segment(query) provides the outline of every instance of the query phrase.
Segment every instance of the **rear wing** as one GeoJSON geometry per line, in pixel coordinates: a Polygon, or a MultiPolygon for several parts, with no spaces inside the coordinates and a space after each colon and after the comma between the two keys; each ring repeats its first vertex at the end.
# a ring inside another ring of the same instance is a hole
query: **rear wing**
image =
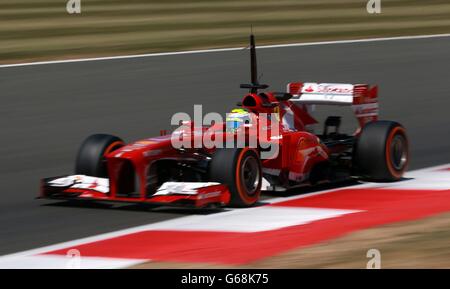
{"type": "Polygon", "coordinates": [[[379,110],[377,97],[378,95],[378,86],[370,86],[367,84],[353,84],[331,83],[310,83],[294,82],[287,85],[287,90],[292,96],[291,101],[297,104],[310,105],[322,104],[325,105],[338,105],[351,106],[362,128],[367,123],[378,119],[378,114],[379,110]]]}

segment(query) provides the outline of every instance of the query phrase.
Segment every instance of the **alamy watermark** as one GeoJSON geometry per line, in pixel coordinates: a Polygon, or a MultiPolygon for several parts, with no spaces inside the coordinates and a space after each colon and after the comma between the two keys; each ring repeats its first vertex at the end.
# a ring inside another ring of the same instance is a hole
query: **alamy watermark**
{"type": "Polygon", "coordinates": [[[225,122],[221,114],[214,112],[210,112],[203,116],[202,105],[194,105],[194,118],[192,119],[189,114],[182,112],[174,114],[171,119],[171,125],[178,126],[171,135],[171,142],[173,147],[177,149],[202,148],[210,149],[217,148],[260,148],[260,152],[261,159],[272,159],[278,157],[279,147],[279,142],[282,137],[280,133],[279,113],[260,113],[256,114],[242,109],[236,109],[231,112],[226,114],[225,122]]]}
{"type": "MultiPolygon", "coordinates": [[[[81,14],[81,0],[68,0],[66,4],[66,9],[67,13],[72,14],[81,14]]],[[[381,0],[368,0],[366,7],[367,12],[370,14],[380,14],[381,12],[381,0]]]]}
{"type": "Polygon", "coordinates": [[[369,249],[367,252],[366,257],[369,258],[370,258],[366,266],[367,269],[381,269],[381,254],[379,250],[377,249],[369,249]]]}
{"type": "Polygon", "coordinates": [[[72,14],[81,14],[81,0],[68,0],[66,5],[66,9],[67,13],[72,14]]]}
{"type": "Polygon", "coordinates": [[[368,0],[366,7],[367,12],[370,14],[380,14],[381,12],[381,0],[368,0]]]}
{"type": "Polygon", "coordinates": [[[80,269],[81,267],[81,254],[79,250],[75,249],[69,249],[66,254],[66,258],[68,258],[65,268],[68,269],[80,269]]]}

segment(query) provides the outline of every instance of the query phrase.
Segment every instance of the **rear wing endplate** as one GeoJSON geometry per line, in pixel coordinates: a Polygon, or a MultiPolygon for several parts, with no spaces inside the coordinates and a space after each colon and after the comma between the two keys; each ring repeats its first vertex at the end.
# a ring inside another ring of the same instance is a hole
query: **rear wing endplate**
{"type": "Polygon", "coordinates": [[[311,105],[336,105],[351,106],[359,122],[361,127],[370,121],[377,120],[379,111],[377,98],[378,94],[378,86],[370,86],[367,84],[354,84],[332,83],[312,83],[292,82],[287,85],[287,90],[292,96],[291,101],[298,104],[311,105]]]}

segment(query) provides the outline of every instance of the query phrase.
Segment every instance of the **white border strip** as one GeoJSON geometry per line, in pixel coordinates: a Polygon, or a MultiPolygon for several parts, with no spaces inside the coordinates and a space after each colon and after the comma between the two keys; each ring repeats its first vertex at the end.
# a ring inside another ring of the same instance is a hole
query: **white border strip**
{"type": "MultiPolygon", "coordinates": [[[[73,59],[63,60],[47,61],[24,63],[10,64],[0,65],[0,68],[6,68],[28,66],[38,65],[71,63],[96,61],[113,60],[128,59],[148,57],[168,56],[175,55],[192,54],[207,53],[224,52],[241,50],[246,49],[241,47],[233,48],[211,49],[171,52],[155,53],[130,55],[114,56],[93,58],[73,59]]],[[[381,41],[404,40],[423,39],[445,37],[449,37],[450,33],[446,34],[437,34],[427,35],[405,36],[391,37],[345,40],[315,42],[302,43],[282,44],[258,46],[258,49],[282,48],[291,47],[311,46],[320,45],[344,44],[355,43],[376,42],[381,41]]]]}
{"type": "MultiPolygon", "coordinates": [[[[2,261],[6,262],[11,258],[15,258],[41,254],[52,251],[68,248],[72,248],[84,244],[118,237],[147,230],[158,229],[170,225],[175,225],[185,223],[191,221],[198,221],[199,218],[207,218],[209,215],[190,215],[192,216],[187,216],[150,224],[138,226],[130,228],[93,236],[60,243],[52,245],[24,251],[2,256],[0,256],[0,269],[2,261]]],[[[311,196],[325,194],[346,188],[344,187],[341,187],[333,189],[293,196],[291,197],[281,197],[263,201],[273,204],[274,203],[297,199],[305,198],[311,196]]],[[[424,173],[441,169],[448,168],[450,164],[445,164],[443,165],[435,166],[412,171],[407,172],[407,174],[411,174],[424,173]]],[[[364,184],[353,186],[350,188],[377,187],[381,187],[386,186],[386,184],[380,183],[364,183],[364,184]]],[[[244,208],[242,209],[234,209],[220,213],[215,214],[216,216],[220,214],[237,214],[241,210],[250,210],[244,208]]]]}
{"type": "Polygon", "coordinates": [[[62,255],[35,255],[31,256],[21,256],[4,260],[0,265],[2,269],[110,269],[125,268],[140,264],[148,261],[140,259],[111,258],[99,257],[88,257],[86,256],[74,257],[70,255],[66,256],[62,255]]]}

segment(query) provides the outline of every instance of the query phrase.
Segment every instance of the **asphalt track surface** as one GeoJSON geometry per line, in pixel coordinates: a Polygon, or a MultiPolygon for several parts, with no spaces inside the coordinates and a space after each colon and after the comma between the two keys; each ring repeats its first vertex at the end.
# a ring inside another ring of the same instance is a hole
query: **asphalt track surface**
{"type": "MultiPolygon", "coordinates": [[[[81,141],[90,134],[101,132],[115,134],[129,141],[158,134],[159,130],[170,128],[170,118],[174,112],[193,112],[193,104],[203,104],[205,112],[215,111],[224,112],[230,110],[243,93],[238,84],[248,81],[248,51],[234,51],[70,63],[4,68],[0,68],[0,132],[2,143],[0,149],[0,255],[149,223],[185,216],[196,212],[185,210],[160,208],[149,210],[129,205],[113,208],[101,205],[86,207],[69,205],[64,202],[35,200],[40,178],[72,172],[76,152],[81,141]]],[[[273,90],[283,91],[287,82],[299,80],[325,82],[379,83],[380,87],[381,118],[400,121],[408,129],[411,142],[412,161],[410,167],[414,169],[450,162],[450,87],[449,82],[450,52],[450,37],[434,38],[262,49],[257,52],[262,82],[270,84],[273,90]]]]}

